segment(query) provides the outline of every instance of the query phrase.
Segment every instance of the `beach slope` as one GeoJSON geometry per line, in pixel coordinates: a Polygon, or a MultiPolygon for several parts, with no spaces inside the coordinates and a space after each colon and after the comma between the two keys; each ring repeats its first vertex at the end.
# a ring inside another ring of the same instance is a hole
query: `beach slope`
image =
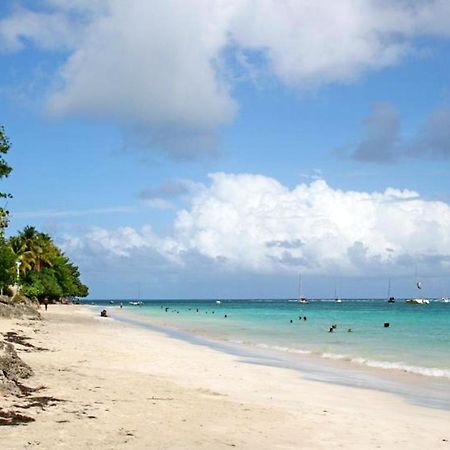
{"type": "Polygon", "coordinates": [[[0,407],[4,411],[15,411],[35,420],[28,423],[14,426],[0,426],[0,440],[2,448],[133,449],[319,449],[340,448],[351,449],[392,448],[399,449],[450,448],[450,412],[413,405],[400,397],[387,393],[304,380],[297,371],[242,362],[235,356],[179,340],[142,328],[95,316],[91,308],[80,306],[51,305],[41,321],[10,319],[0,321],[0,333],[12,332],[32,338],[26,341],[41,351],[15,344],[18,354],[34,370],[34,375],[23,384],[37,389],[33,395],[41,400],[34,403],[3,394],[0,407]]]}

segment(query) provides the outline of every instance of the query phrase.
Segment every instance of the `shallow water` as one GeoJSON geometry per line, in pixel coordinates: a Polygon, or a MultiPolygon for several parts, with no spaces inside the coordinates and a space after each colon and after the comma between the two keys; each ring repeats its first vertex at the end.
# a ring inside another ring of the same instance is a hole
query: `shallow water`
{"type": "MultiPolygon", "coordinates": [[[[144,301],[144,306],[138,307],[129,305],[127,301],[123,301],[125,309],[160,326],[171,327],[194,334],[232,343],[243,344],[251,347],[293,354],[309,354],[328,359],[347,361],[358,365],[410,372],[433,378],[440,377],[450,379],[450,303],[433,302],[429,305],[409,305],[400,300],[392,305],[382,300],[344,300],[340,303],[324,300],[314,300],[307,304],[300,304],[287,300],[222,300],[219,305],[214,299],[210,301],[198,300],[144,301]],[[333,333],[327,332],[333,323],[337,326],[333,333]],[[387,328],[383,326],[385,322],[391,325],[387,328]]],[[[117,301],[112,305],[107,302],[93,302],[115,308],[121,302],[117,301]]]]}

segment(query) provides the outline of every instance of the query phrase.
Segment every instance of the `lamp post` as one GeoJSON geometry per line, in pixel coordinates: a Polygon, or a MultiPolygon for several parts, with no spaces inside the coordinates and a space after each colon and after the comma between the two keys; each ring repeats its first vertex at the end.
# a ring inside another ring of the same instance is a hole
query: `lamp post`
{"type": "Polygon", "coordinates": [[[19,280],[20,270],[21,261],[19,260],[17,260],[16,263],[16,269],[17,267],[16,276],[16,282],[20,281],[19,280]]]}
{"type": "Polygon", "coordinates": [[[19,293],[20,287],[19,283],[20,271],[21,262],[22,261],[18,260],[16,262],[16,270],[17,268],[16,275],[16,288],[17,286],[16,292],[19,293]]]}

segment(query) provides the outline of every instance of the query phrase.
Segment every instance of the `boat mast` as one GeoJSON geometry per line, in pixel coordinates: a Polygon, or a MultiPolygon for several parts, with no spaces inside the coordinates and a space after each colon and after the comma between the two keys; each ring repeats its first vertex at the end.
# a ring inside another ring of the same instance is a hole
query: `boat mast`
{"type": "Polygon", "coordinates": [[[303,298],[302,287],[302,277],[301,273],[299,273],[299,277],[298,294],[298,299],[302,299],[303,298]]]}

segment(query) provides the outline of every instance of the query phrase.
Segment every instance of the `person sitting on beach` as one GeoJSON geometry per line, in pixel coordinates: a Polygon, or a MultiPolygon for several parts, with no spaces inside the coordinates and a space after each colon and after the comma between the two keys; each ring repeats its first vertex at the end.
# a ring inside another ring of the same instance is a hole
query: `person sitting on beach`
{"type": "Polygon", "coordinates": [[[107,312],[105,309],[101,311],[100,316],[103,317],[107,317],[107,312]]]}

